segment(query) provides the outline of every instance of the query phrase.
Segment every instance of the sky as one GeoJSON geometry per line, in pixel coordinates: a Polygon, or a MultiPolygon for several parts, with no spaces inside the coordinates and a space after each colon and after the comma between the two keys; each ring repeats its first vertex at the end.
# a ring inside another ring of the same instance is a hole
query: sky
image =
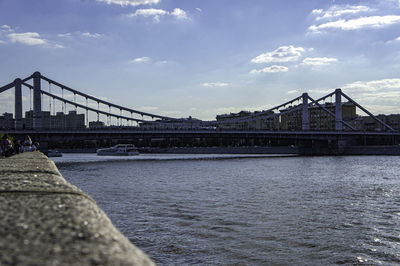
{"type": "MultiPolygon", "coordinates": [[[[137,110],[175,117],[193,117],[206,120],[215,119],[215,115],[243,110],[264,110],[308,92],[311,97],[317,98],[339,88],[374,114],[400,113],[400,0],[339,1],[327,0],[113,0],[0,0],[0,87],[18,78],[24,78],[39,70],[43,75],[77,90],[137,110]]],[[[8,91],[0,94],[0,112],[13,112],[13,91],[8,91]]]]}

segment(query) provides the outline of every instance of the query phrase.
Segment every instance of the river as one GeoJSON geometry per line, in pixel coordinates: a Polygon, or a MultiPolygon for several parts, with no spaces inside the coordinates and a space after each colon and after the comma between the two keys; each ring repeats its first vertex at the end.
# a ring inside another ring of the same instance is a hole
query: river
{"type": "Polygon", "coordinates": [[[137,246],[147,253],[157,264],[166,265],[198,264],[203,265],[309,265],[350,264],[399,265],[400,258],[400,157],[394,156],[303,157],[206,155],[142,155],[121,159],[98,157],[92,154],[64,154],[63,158],[54,158],[60,171],[67,181],[77,186],[92,197],[110,218],[115,226],[137,246]]]}

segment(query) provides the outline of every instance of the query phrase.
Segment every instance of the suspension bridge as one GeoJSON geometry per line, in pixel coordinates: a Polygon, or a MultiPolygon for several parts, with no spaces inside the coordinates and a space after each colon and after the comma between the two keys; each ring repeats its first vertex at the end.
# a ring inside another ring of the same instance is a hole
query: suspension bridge
{"type": "Polygon", "coordinates": [[[95,145],[99,146],[111,144],[111,140],[115,142],[131,142],[139,146],[241,146],[245,145],[276,146],[293,146],[316,150],[332,150],[339,153],[348,145],[399,145],[400,134],[398,124],[394,125],[380,119],[339,89],[315,100],[306,93],[266,110],[237,114],[217,116],[217,120],[207,121],[190,118],[176,118],[142,111],[122,106],[67,86],[36,72],[25,78],[18,78],[0,88],[0,94],[14,88],[14,112],[13,127],[3,131],[18,136],[28,134],[51,146],[64,145],[70,146],[71,141],[81,146],[95,145]],[[84,119],[79,126],[56,128],[46,120],[57,114],[65,115],[70,109],[83,113],[84,119]],[[361,128],[359,123],[360,117],[355,114],[356,108],[367,116],[363,117],[375,126],[371,129],[361,128]],[[89,128],[90,118],[105,126],[89,128]],[[22,88],[29,90],[29,97],[23,97],[22,88]],[[31,113],[31,123],[27,123],[27,113],[31,113]],[[347,114],[346,107],[351,106],[351,114],[347,114]],[[23,118],[23,109],[28,111],[23,118]],[[23,108],[23,103],[30,106],[23,108]]]}

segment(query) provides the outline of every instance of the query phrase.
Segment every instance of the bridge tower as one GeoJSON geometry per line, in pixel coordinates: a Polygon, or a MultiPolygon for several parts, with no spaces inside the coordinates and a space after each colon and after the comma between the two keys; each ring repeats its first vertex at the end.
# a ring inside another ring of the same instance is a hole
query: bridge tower
{"type": "Polygon", "coordinates": [[[302,96],[302,129],[303,131],[307,131],[310,130],[309,116],[308,101],[308,93],[303,93],[302,96]]]}
{"type": "Polygon", "coordinates": [[[15,102],[14,106],[15,116],[15,125],[14,123],[15,129],[22,129],[23,125],[22,120],[22,92],[21,87],[22,89],[22,83],[21,79],[18,78],[14,80],[15,94],[15,102]]]}
{"type": "Polygon", "coordinates": [[[341,89],[336,89],[335,92],[335,130],[337,131],[341,131],[343,130],[342,117],[342,105],[341,96],[342,94],[341,89]]]}
{"type": "Polygon", "coordinates": [[[41,98],[41,76],[40,72],[36,72],[32,74],[33,80],[33,91],[34,89],[33,96],[33,129],[41,129],[42,127],[42,119],[41,98]]]}

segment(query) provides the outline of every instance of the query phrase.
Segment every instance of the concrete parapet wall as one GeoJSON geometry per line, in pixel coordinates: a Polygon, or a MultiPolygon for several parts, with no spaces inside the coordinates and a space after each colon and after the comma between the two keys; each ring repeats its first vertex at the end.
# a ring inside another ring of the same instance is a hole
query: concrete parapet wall
{"type": "Polygon", "coordinates": [[[155,265],[142,251],[137,248],[113,226],[110,220],[89,196],[74,186],[65,181],[52,161],[40,152],[32,152],[18,155],[4,159],[0,159],[0,265],[155,265]]]}

